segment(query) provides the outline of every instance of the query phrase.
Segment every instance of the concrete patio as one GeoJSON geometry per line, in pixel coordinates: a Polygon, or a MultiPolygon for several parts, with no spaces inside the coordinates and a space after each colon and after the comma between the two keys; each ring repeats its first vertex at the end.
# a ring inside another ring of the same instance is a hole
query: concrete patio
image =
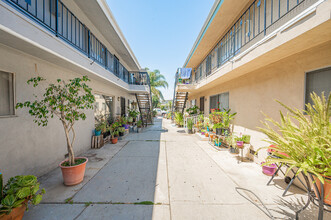
{"type": "MultiPolygon", "coordinates": [[[[30,220],[47,219],[59,219],[63,220],[82,219],[195,219],[269,219],[266,212],[253,194],[247,194],[242,192],[248,199],[257,204],[256,206],[236,192],[236,187],[242,187],[253,191],[267,206],[276,219],[293,219],[295,210],[301,209],[307,199],[305,192],[293,185],[285,197],[281,196],[286,186],[282,178],[275,178],[272,184],[265,186],[270,177],[263,175],[260,166],[251,162],[237,163],[237,157],[226,151],[218,151],[214,149],[205,141],[200,141],[194,136],[183,133],[183,129],[175,128],[168,119],[155,119],[155,124],[147,128],[141,133],[130,134],[116,145],[107,145],[100,149],[92,149],[85,154],[89,159],[85,176],[84,183],[71,187],[63,187],[61,173],[59,168],[40,178],[42,185],[46,190],[42,204],[32,208],[25,214],[24,219],[30,220]]],[[[300,219],[316,219],[317,207],[310,206],[300,215],[300,219]]],[[[325,213],[325,219],[331,219],[330,213],[325,213]]]]}

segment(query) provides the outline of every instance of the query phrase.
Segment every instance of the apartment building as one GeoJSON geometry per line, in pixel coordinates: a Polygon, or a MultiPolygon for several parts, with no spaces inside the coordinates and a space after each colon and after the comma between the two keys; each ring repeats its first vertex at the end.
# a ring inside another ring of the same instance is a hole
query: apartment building
{"type": "Polygon", "coordinates": [[[251,148],[245,148],[244,155],[258,161],[264,160],[266,153],[261,151],[258,156],[254,156],[254,152],[259,148],[268,145],[262,139],[266,137],[259,132],[258,128],[264,118],[262,112],[275,119],[279,119],[279,110],[285,110],[274,100],[278,100],[287,105],[302,109],[306,103],[311,101],[309,95],[313,91],[320,93],[324,90],[327,95],[331,90],[331,0],[216,0],[214,5],[183,66],[185,68],[192,68],[193,73],[188,83],[184,84],[176,81],[175,92],[175,102],[177,99],[177,111],[196,104],[200,109],[207,116],[213,108],[230,109],[237,113],[234,123],[234,132],[251,135],[251,148]]]}
{"type": "Polygon", "coordinates": [[[33,94],[42,95],[42,89],[37,90],[25,83],[32,77],[41,76],[49,82],[54,82],[58,78],[66,80],[86,75],[92,80],[89,84],[95,95],[96,101],[94,110],[86,111],[87,120],[78,122],[76,129],[75,151],[78,154],[90,148],[96,116],[113,117],[127,114],[127,109],[135,102],[135,106],[146,106],[145,111],[150,105],[150,91],[148,74],[143,70],[126,40],[105,0],[0,0],[0,7],[0,167],[1,172],[6,176],[25,174],[41,175],[53,168],[66,156],[66,145],[63,128],[57,119],[51,120],[47,127],[39,127],[35,124],[26,109],[15,110],[15,103],[34,99],[33,94]],[[139,97],[144,97],[141,101],[139,97]]]}

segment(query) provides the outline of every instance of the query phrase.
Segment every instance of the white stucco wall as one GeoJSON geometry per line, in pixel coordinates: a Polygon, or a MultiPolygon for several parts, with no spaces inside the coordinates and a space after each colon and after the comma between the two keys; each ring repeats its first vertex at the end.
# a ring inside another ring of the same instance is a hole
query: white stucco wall
{"type": "MultiPolygon", "coordinates": [[[[50,119],[49,123],[47,127],[39,127],[32,121],[33,119],[28,113],[28,109],[18,109],[14,117],[0,117],[0,169],[6,178],[15,175],[26,174],[31,174],[39,176],[56,167],[59,162],[64,159],[66,153],[66,145],[64,133],[62,125],[58,119],[50,119]]],[[[46,81],[53,82],[59,78],[66,80],[84,75],[83,71],[79,73],[68,70],[64,67],[55,65],[6,46],[0,43],[0,70],[3,71],[14,73],[16,82],[16,98],[17,102],[22,102],[33,99],[33,94],[41,94],[41,91],[26,84],[27,79],[40,75],[48,80],[46,81]]],[[[79,122],[75,125],[76,133],[76,142],[74,148],[77,155],[90,148],[91,137],[94,127],[94,117],[93,110],[86,111],[87,119],[79,122]]],[[[106,81],[92,79],[89,84],[95,93],[108,95],[114,97],[114,106],[115,112],[121,104],[117,97],[121,96],[126,98],[126,104],[128,99],[135,100],[135,97],[123,89],[116,88],[106,81]]]]}

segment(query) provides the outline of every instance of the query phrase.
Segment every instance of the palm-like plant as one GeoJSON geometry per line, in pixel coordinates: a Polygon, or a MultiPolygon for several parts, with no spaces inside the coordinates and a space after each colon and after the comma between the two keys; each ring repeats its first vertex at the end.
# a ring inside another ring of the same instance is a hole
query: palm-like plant
{"type": "Polygon", "coordinates": [[[331,124],[330,120],[331,112],[331,92],[327,100],[325,97],[323,92],[320,98],[316,93],[312,93],[311,96],[313,104],[308,103],[306,106],[306,110],[294,109],[287,106],[279,102],[284,107],[290,112],[286,115],[283,115],[280,111],[281,121],[278,122],[270,118],[265,119],[270,122],[273,126],[263,121],[264,127],[259,129],[270,138],[266,141],[277,147],[269,147],[278,158],[271,157],[267,158],[267,163],[281,162],[289,164],[290,168],[296,167],[299,169],[298,172],[303,171],[306,175],[308,172],[315,175],[318,179],[324,183],[325,177],[331,177],[331,124]]]}
{"type": "Polygon", "coordinates": [[[164,76],[164,75],[161,74],[159,70],[149,71],[149,70],[147,67],[146,69],[148,72],[150,80],[150,84],[152,95],[158,98],[159,99],[164,100],[164,99],[162,92],[157,88],[168,88],[168,84],[164,76]]]}

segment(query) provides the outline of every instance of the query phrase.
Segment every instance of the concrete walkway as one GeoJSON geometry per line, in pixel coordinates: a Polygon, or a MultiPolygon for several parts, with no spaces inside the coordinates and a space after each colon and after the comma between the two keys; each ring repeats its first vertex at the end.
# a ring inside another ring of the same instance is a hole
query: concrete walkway
{"type": "MultiPolygon", "coordinates": [[[[269,219],[267,215],[258,207],[262,207],[254,195],[243,193],[245,197],[257,204],[256,206],[236,192],[236,187],[243,187],[253,191],[256,195],[260,197],[277,219],[293,219],[295,210],[300,209],[307,197],[304,192],[295,186],[291,187],[287,196],[281,197],[283,191],[286,186],[281,178],[276,178],[270,186],[265,185],[269,178],[261,173],[261,167],[254,163],[245,162],[237,164],[237,158],[226,151],[216,151],[204,141],[200,141],[194,136],[183,133],[183,129],[175,128],[167,119],[155,119],[155,124],[147,128],[141,133],[130,134],[116,145],[109,145],[97,150],[93,149],[85,154],[89,159],[84,182],[74,187],[65,187],[62,183],[61,173],[58,168],[41,178],[42,185],[47,190],[42,203],[26,212],[24,219],[30,220],[47,219],[95,219],[121,219],[125,220],[136,219],[230,219],[269,219]]],[[[301,219],[315,219],[317,211],[315,207],[310,207],[300,215],[301,219]]]]}

